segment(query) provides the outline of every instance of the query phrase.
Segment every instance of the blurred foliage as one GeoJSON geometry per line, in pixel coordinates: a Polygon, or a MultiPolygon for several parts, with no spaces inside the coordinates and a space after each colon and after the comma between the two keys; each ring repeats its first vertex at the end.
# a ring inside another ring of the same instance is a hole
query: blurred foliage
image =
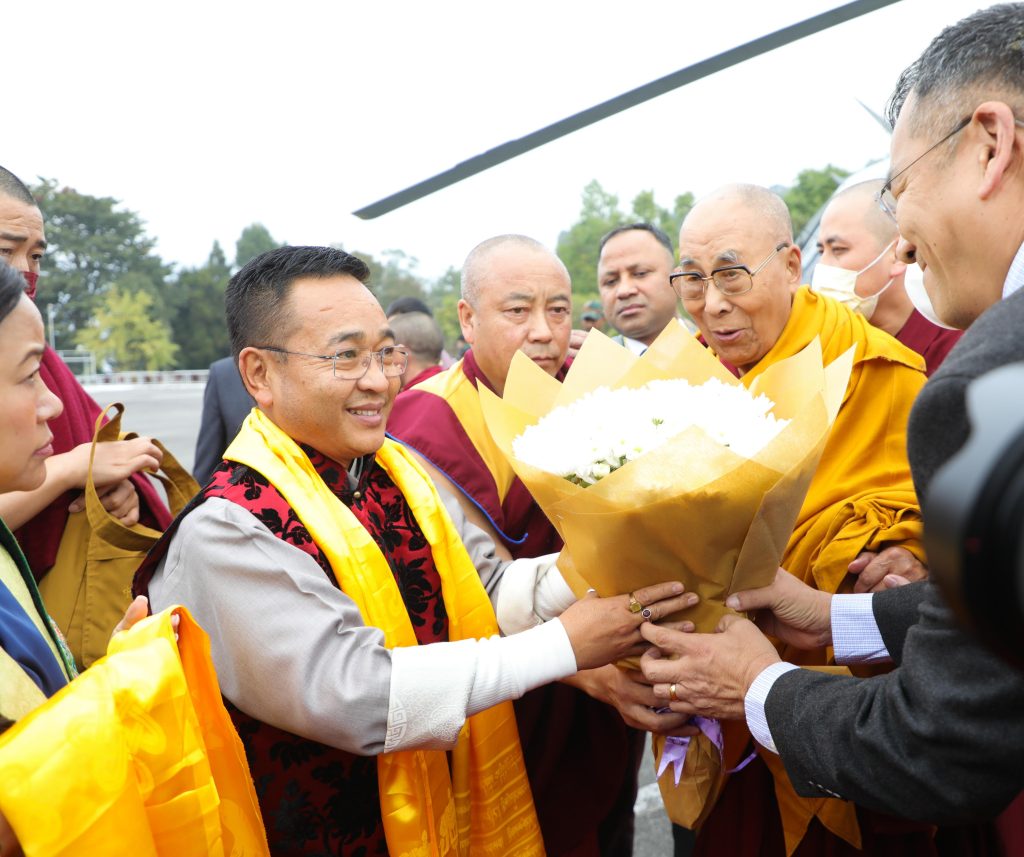
{"type": "Polygon", "coordinates": [[[77,343],[94,354],[99,367],[113,371],[158,370],[173,364],[178,347],[172,340],[169,326],[154,313],[154,297],[146,290],[143,278],[135,274],[127,274],[105,292],[93,319],[75,335],[77,343]]]}

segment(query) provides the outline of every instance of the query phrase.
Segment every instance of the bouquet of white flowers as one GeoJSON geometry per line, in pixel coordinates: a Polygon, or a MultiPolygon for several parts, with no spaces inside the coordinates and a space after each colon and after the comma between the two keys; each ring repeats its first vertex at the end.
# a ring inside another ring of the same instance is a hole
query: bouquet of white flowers
{"type": "MultiPolygon", "coordinates": [[[[730,593],[771,583],[845,392],[853,362],[852,350],[825,368],[817,339],[798,355],[774,364],[747,387],[680,326],[672,323],[640,358],[593,330],[561,385],[522,354],[515,355],[501,399],[481,386],[481,404],[492,436],[566,543],[557,566],[579,596],[589,587],[606,597],[676,577],[702,599],[684,614],[702,631],[713,631],[727,609],[723,603],[730,593]]],[[[681,780],[668,773],[658,777],[671,819],[689,826],[697,824],[711,805],[720,783],[721,748],[705,733],[686,746],[681,780]]],[[[663,741],[655,740],[655,753],[661,757],[663,741]]]]}
{"type": "Polygon", "coordinates": [[[713,440],[749,459],[762,449],[790,422],[776,418],[771,412],[773,404],[765,395],[752,396],[746,388],[713,378],[697,386],[685,380],[654,380],[639,388],[599,388],[548,413],[513,441],[513,452],[517,459],[586,488],[638,457],[650,453],[692,425],[701,429],[713,440]]]}
{"type": "Polygon", "coordinates": [[[485,388],[480,391],[484,414],[493,437],[566,543],[557,565],[579,595],[589,587],[607,597],[676,577],[702,598],[686,615],[703,631],[712,631],[726,609],[723,602],[732,591],[767,585],[773,578],[844,393],[852,364],[852,354],[824,368],[817,340],[799,355],[773,365],[749,389],[679,325],[670,325],[641,358],[600,334],[591,333],[561,385],[523,356],[515,355],[501,400],[485,388]]]}

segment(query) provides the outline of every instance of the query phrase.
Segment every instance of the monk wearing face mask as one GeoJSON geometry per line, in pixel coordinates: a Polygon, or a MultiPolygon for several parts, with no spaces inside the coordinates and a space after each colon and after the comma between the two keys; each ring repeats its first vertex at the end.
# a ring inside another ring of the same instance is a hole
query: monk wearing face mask
{"type": "Polygon", "coordinates": [[[909,268],[897,259],[895,251],[898,234],[896,225],[880,208],[875,199],[884,182],[877,180],[857,184],[837,194],[830,202],[821,218],[818,246],[821,257],[813,273],[811,285],[812,290],[845,304],[925,359],[927,376],[934,372],[961,335],[961,331],[951,330],[937,323],[923,288],[917,287],[921,278],[913,265],[909,268]]]}

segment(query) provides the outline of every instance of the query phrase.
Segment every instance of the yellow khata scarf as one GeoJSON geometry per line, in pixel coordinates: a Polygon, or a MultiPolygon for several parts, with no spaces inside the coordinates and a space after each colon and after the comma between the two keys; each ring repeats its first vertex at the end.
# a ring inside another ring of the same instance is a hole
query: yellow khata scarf
{"type": "Polygon", "coordinates": [[[480,458],[493,478],[498,502],[503,503],[516,476],[510,462],[493,439],[484,418],[477,387],[464,372],[462,359],[448,369],[418,384],[416,389],[434,394],[445,401],[451,408],[480,458]]]}
{"type": "Polygon", "coordinates": [[[219,857],[269,857],[262,821],[242,746],[221,699],[205,633],[183,608],[172,608],[144,620],[111,640],[107,655],[0,736],[0,807],[29,857],[94,854],[148,857],[203,854],[219,857]],[[180,613],[179,639],[176,643],[170,616],[180,613]]]}
{"type": "MultiPolygon", "coordinates": [[[[907,458],[906,424],[913,401],[925,381],[923,358],[838,303],[815,294],[804,285],[795,294],[790,318],[774,347],[742,380],[746,386],[773,363],[797,353],[818,335],[826,365],[856,344],[855,363],[844,399],[781,563],[788,571],[819,590],[839,592],[847,579],[847,564],[862,551],[879,551],[894,544],[905,548],[923,560],[921,516],[907,458]]],[[[755,746],[773,773],[788,855],[796,849],[814,816],[832,832],[859,848],[862,841],[854,805],[831,798],[802,798],[797,795],[778,756],[755,746]]],[[[849,675],[848,668],[833,666],[832,650],[802,651],[778,644],[784,661],[849,675]]],[[[722,723],[726,738],[725,769],[734,767],[748,750],[750,738],[744,722],[722,723]]]]}
{"type": "MultiPolygon", "coordinates": [[[[544,849],[521,752],[512,704],[506,701],[467,719],[452,753],[451,770],[444,751],[400,751],[378,756],[379,793],[384,827],[390,855],[394,857],[482,857],[486,855],[544,855],[544,849]]],[[[224,456],[259,471],[282,494],[328,558],[342,591],[356,602],[365,623],[383,630],[388,648],[418,644],[392,570],[367,530],[324,483],[301,448],[259,410],[253,410],[224,456]]],[[[493,609],[476,571],[430,479],[401,446],[387,439],[375,457],[403,494],[431,547],[441,581],[451,640],[478,639],[499,633],[493,609]]]]}

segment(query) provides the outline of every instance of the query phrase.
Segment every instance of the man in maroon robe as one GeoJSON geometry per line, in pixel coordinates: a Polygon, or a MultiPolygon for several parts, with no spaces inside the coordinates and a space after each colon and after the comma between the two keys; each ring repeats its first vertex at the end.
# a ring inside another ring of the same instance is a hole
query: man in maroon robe
{"type": "MultiPolygon", "coordinates": [[[[81,492],[85,485],[95,421],[101,411],[54,350],[48,346],[44,352],[40,373],[46,385],[64,404],[63,414],[49,423],[54,436],[53,454],[47,461],[47,479],[38,490],[0,495],[0,514],[16,535],[36,579],[41,580],[53,565],[70,512],[84,509],[81,492]]],[[[171,519],[168,511],[151,482],[140,471],[159,467],[161,453],[147,437],[102,444],[93,467],[98,493],[106,509],[128,527],[139,521],[153,528],[164,529],[171,519]]],[[[0,254],[25,277],[28,295],[34,299],[42,259],[46,246],[42,215],[28,188],[14,175],[0,166],[0,254]]]]}
{"type": "MultiPolygon", "coordinates": [[[[476,390],[481,383],[501,396],[512,358],[519,350],[554,377],[564,378],[571,325],[571,281],[562,262],[539,243],[523,236],[507,235],[486,240],[470,253],[463,268],[459,316],[464,337],[472,347],[455,366],[398,395],[388,424],[389,432],[416,453],[437,483],[454,491],[469,519],[491,536],[501,552],[511,558],[536,556],[561,549],[559,536],[497,449],[484,424],[476,390]]],[[[644,736],[637,729],[664,731],[680,727],[684,721],[650,711],[657,704],[649,687],[614,666],[578,674],[571,682],[551,685],[529,693],[516,703],[516,714],[529,777],[548,854],[552,857],[604,857],[632,854],[633,809],[644,736]]]]}
{"type": "Polygon", "coordinates": [[[829,203],[821,218],[818,241],[822,264],[859,272],[855,286],[860,310],[876,326],[893,336],[904,345],[925,358],[927,376],[932,375],[961,336],[963,331],[946,329],[935,325],[914,308],[905,288],[906,265],[896,258],[896,242],[899,236],[896,224],[877,206],[876,197],[883,184],[881,180],[859,183],[837,194],[829,203]]]}

